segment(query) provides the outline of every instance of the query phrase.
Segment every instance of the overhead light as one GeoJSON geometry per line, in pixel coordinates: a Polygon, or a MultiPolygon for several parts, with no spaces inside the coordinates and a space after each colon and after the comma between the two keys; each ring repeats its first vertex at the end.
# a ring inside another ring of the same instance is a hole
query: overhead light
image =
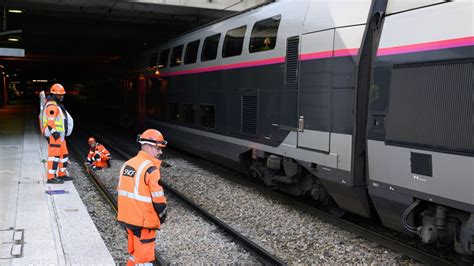
{"type": "Polygon", "coordinates": [[[8,12],[11,13],[23,13],[23,11],[18,9],[9,9],[8,12]]]}
{"type": "Polygon", "coordinates": [[[19,38],[11,37],[10,38],[9,36],[8,41],[17,42],[19,41],[19,38]]]}

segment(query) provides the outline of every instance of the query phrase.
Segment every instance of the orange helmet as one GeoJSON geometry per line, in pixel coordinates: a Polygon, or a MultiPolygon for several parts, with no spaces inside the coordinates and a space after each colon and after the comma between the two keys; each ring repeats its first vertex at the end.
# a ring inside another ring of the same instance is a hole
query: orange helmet
{"type": "Polygon", "coordinates": [[[160,147],[166,147],[167,141],[165,141],[163,135],[157,130],[153,129],[149,129],[145,131],[140,135],[138,135],[137,140],[140,144],[147,144],[160,147]]]}
{"type": "Polygon", "coordinates": [[[66,94],[64,87],[61,84],[57,83],[55,84],[53,84],[50,89],[50,93],[57,95],[62,95],[66,94]]]}
{"type": "Polygon", "coordinates": [[[88,139],[88,144],[90,145],[96,143],[96,142],[95,138],[91,137],[88,139]]]}

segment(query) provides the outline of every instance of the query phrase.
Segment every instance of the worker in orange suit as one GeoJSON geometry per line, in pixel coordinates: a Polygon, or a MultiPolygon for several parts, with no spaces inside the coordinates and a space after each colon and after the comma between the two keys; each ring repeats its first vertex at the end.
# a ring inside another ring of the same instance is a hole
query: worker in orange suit
{"type": "Polygon", "coordinates": [[[51,86],[49,94],[41,115],[41,122],[42,127],[41,131],[48,141],[48,154],[47,167],[48,171],[47,176],[47,183],[59,184],[72,179],[67,173],[68,158],[68,151],[65,137],[71,134],[73,125],[72,118],[66,110],[62,102],[66,93],[64,87],[60,84],[56,83],[51,86]]]}
{"type": "Polygon", "coordinates": [[[167,207],[166,200],[162,186],[160,184],[160,171],[161,161],[158,159],[162,153],[162,148],[166,147],[167,143],[160,132],[154,129],[148,129],[138,136],[137,140],[141,145],[141,149],[136,156],[124,163],[120,171],[120,177],[118,187],[118,213],[117,218],[120,224],[125,227],[128,235],[128,250],[130,254],[127,265],[151,265],[155,258],[155,248],[156,230],[160,229],[165,220],[167,212],[167,207]]]}
{"type": "Polygon", "coordinates": [[[88,140],[89,148],[89,152],[87,157],[87,161],[92,165],[92,170],[100,170],[106,167],[110,167],[110,160],[111,156],[109,151],[101,144],[96,141],[95,138],[91,137],[88,140]]]}

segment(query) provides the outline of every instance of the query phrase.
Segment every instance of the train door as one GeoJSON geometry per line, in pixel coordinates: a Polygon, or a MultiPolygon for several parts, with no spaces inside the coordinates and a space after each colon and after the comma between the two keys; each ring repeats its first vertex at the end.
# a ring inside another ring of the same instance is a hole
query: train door
{"type": "Polygon", "coordinates": [[[300,74],[299,78],[298,99],[298,138],[297,145],[300,147],[329,152],[330,142],[331,100],[332,72],[332,58],[334,43],[334,30],[329,30],[325,31],[317,32],[301,35],[301,48],[299,64],[299,68],[300,74]]]}

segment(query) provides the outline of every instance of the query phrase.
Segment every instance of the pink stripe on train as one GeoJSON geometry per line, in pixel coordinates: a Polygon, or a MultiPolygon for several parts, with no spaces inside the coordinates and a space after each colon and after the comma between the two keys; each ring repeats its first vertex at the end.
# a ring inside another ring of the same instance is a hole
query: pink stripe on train
{"type": "Polygon", "coordinates": [[[473,36],[469,37],[438,41],[422,43],[409,45],[397,46],[392,47],[382,48],[378,50],[377,56],[383,56],[388,55],[410,53],[424,51],[437,50],[458,47],[469,46],[474,45],[474,37],[473,36]]]}
{"type": "Polygon", "coordinates": [[[240,68],[250,67],[266,65],[281,63],[285,62],[285,57],[277,57],[275,58],[266,59],[262,60],[252,61],[238,63],[219,66],[206,67],[202,68],[186,70],[164,73],[160,75],[162,77],[179,75],[199,73],[224,70],[240,68]]]}
{"type": "MultiPolygon", "coordinates": [[[[468,46],[474,46],[474,36],[423,43],[399,46],[380,48],[377,53],[377,56],[382,56],[417,52],[443,49],[468,46]]],[[[215,66],[172,72],[166,72],[157,76],[161,77],[172,76],[208,72],[232,69],[251,67],[276,64],[285,62],[285,57],[276,57],[274,58],[243,62],[219,66],[215,66]]],[[[323,51],[311,53],[301,54],[299,59],[302,61],[327,58],[349,56],[357,56],[359,48],[352,48],[350,49],[346,49],[323,51]]]]}

